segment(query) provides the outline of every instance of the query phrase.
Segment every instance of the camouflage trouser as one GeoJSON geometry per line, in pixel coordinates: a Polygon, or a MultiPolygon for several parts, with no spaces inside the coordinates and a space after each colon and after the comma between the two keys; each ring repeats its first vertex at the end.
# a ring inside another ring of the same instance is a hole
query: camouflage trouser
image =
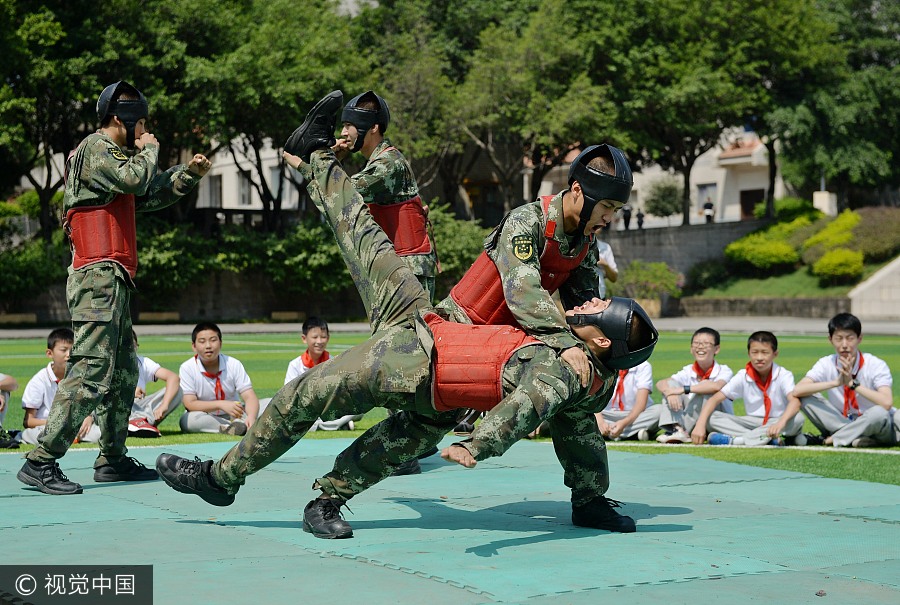
{"type": "Polygon", "coordinates": [[[322,365],[318,365],[282,388],[272,399],[267,408],[240,443],[230,450],[211,470],[215,481],[233,494],[248,476],[276,460],[302,438],[316,419],[331,420],[343,415],[364,413],[377,406],[402,411],[368,430],[338,456],[333,470],[317,482],[326,493],[348,499],[389,475],[400,464],[431,449],[455,425],[457,412],[439,413],[432,411],[423,414],[423,400],[430,400],[430,358],[421,346],[409,319],[416,310],[430,306],[430,299],[406,264],[396,254],[388,238],[377,224],[330,151],[313,153],[312,168],[303,167],[310,194],[333,228],[337,242],[367,310],[373,332],[372,338],[322,365]]]}
{"type": "Polygon", "coordinates": [[[133,345],[130,311],[130,288],[120,270],[109,263],[102,263],[77,271],[71,270],[67,283],[67,299],[72,319],[75,339],[65,375],[54,399],[40,445],[28,454],[27,458],[35,462],[50,462],[65,455],[87,415],[96,410],[98,426],[101,432],[100,453],[94,467],[121,459],[127,452],[125,445],[129,417],[138,377],[137,360],[133,345]]]}

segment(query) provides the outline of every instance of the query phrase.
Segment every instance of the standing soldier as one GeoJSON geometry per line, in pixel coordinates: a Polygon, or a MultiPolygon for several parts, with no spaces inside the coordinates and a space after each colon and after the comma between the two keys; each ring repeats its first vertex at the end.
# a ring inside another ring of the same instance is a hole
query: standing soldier
{"type": "Polygon", "coordinates": [[[67,479],[56,461],[67,453],[85,417],[96,409],[101,434],[100,453],[94,464],[94,480],[100,482],[151,480],[158,478],[157,474],[126,454],[127,427],[138,376],[129,307],[137,266],[135,211],[153,211],[172,205],[193,189],[212,165],[206,157],[197,153],[187,165],[178,165],[161,174],[158,170],[159,143],[147,129],[148,104],[142,93],[123,80],[105,87],[96,104],[101,128],[87,137],[67,159],[64,205],[66,230],[72,243],[73,259],[67,282],[67,297],[75,338],[65,378],[61,379],[40,444],[26,456],[26,462],[16,476],[20,481],[50,495],[82,494],[82,486],[67,479]]]}
{"type": "Polygon", "coordinates": [[[434,299],[437,262],[435,248],[428,234],[427,208],[423,206],[411,166],[402,153],[384,136],[390,120],[389,108],[385,100],[371,90],[352,98],[343,109],[341,137],[333,148],[338,159],[342,161],[352,152],[360,151],[367,159],[367,166],[350,178],[354,187],[360,194],[376,221],[394,245],[396,252],[415,275],[430,297],[434,299]]]}

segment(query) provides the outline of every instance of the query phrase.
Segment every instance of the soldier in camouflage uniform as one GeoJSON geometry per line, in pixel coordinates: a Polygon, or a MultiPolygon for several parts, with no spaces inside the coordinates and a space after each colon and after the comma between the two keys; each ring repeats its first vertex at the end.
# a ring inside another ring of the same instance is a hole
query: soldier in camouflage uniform
{"type": "Polygon", "coordinates": [[[67,159],[64,203],[65,227],[73,245],[73,263],[69,270],[66,292],[75,338],[65,378],[60,382],[40,445],[29,453],[17,479],[48,494],[81,494],[82,486],[65,478],[56,460],[66,454],[86,416],[95,410],[102,436],[94,474],[95,481],[107,482],[157,479],[157,473],[126,455],[127,426],[138,376],[130,315],[130,300],[137,263],[135,235],[135,211],[154,211],[175,203],[194,188],[212,164],[204,155],[195,155],[188,165],[178,165],[161,174],[157,167],[159,148],[156,138],[146,130],[147,101],[139,91],[125,82],[116,82],[102,91],[97,106],[101,129],[87,137],[67,159]]]}
{"type": "Polygon", "coordinates": [[[397,252],[433,300],[437,267],[437,258],[434,244],[427,232],[427,211],[422,205],[416,180],[408,160],[384,135],[391,118],[386,101],[372,91],[367,91],[348,102],[342,113],[343,126],[341,136],[333,148],[338,159],[342,161],[354,151],[359,151],[368,159],[365,167],[350,178],[354,186],[370,209],[376,220],[394,244],[397,252]]]}
{"type": "MultiPolygon", "coordinates": [[[[553,444],[564,470],[565,484],[572,489],[573,523],[615,531],[635,531],[633,519],[617,514],[604,496],[609,486],[605,447],[593,415],[608,403],[616,374],[606,366],[635,365],[650,355],[657,335],[643,311],[630,300],[601,301],[597,298],[567,313],[584,351],[590,356],[596,373],[587,387],[553,349],[511,327],[466,326],[437,319],[426,294],[376,224],[331,151],[326,116],[333,115],[340,104],[339,90],[319,102],[285,146],[287,161],[297,167],[300,159],[286,151],[295,151],[309,163],[300,165],[312,197],[329,221],[368,312],[374,333],[370,339],[285,385],[244,438],[219,461],[190,461],[168,453],[158,456],[157,469],[164,480],[177,491],[196,494],[213,505],[228,506],[247,477],[276,460],[302,438],[315,420],[367,412],[377,406],[404,410],[369,429],[338,456],[332,470],[313,484],[324,493],[305,507],[303,529],[323,538],[352,537],[352,530],[339,514],[343,503],[390,475],[397,466],[435,446],[455,423],[457,409],[440,405],[436,398],[442,387],[431,378],[441,368],[438,351],[444,351],[441,328],[455,326],[468,330],[476,342],[485,342],[503,331],[522,334],[523,346],[512,349],[495,376],[479,379],[499,392],[486,417],[469,439],[445,449],[441,456],[467,466],[502,453],[546,419],[559,437],[553,444]]],[[[485,353],[469,346],[472,361],[485,353]]]]}

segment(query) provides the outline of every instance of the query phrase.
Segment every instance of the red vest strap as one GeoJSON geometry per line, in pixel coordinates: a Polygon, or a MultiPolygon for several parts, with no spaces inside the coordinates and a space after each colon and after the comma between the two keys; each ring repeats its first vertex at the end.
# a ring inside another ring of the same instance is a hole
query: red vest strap
{"type": "Polygon", "coordinates": [[[504,366],[514,352],[520,348],[541,343],[520,330],[510,326],[482,326],[449,322],[434,313],[426,313],[423,318],[434,336],[435,355],[433,365],[433,405],[437,411],[466,408],[487,411],[496,406],[503,398],[502,385],[502,372],[504,366]]]}
{"type": "Polygon", "coordinates": [[[427,232],[427,217],[420,197],[416,196],[408,200],[390,205],[366,204],[375,221],[384,231],[393,244],[396,252],[400,256],[431,253],[432,248],[427,232]]]}
{"type": "Polygon", "coordinates": [[[67,212],[65,227],[73,246],[73,267],[77,269],[100,261],[114,261],[123,266],[132,278],[136,276],[137,264],[137,255],[135,221],[135,196],[131,194],[119,194],[107,205],[73,208],[67,212]]]}

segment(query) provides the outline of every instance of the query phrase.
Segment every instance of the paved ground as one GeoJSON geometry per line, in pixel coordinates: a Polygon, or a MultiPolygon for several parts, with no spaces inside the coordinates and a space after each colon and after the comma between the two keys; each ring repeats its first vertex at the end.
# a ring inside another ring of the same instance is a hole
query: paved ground
{"type": "MultiPolygon", "coordinates": [[[[681,454],[649,455],[610,451],[614,485],[610,492],[638,522],[637,534],[621,535],[576,528],[569,523],[568,494],[550,443],[520,442],[503,457],[466,470],[433,457],[423,462],[423,475],[391,478],[352,501],[353,540],[318,540],[300,530],[299,511],[314,494],[309,487],[347,443],[345,439],[304,440],[279,461],[251,478],[234,505],[221,509],[169,489],[161,482],[137,484],[95,484],[90,476],[95,451],[72,450],[61,462],[67,476],[85,485],[83,496],[48,497],[14,479],[22,460],[15,454],[0,455],[0,535],[9,563],[153,564],[157,605],[208,604],[361,602],[369,605],[419,603],[638,604],[679,603],[900,604],[900,487],[833,479],[724,463],[681,454]]],[[[219,457],[229,445],[220,443],[167,448],[184,456],[219,457]]],[[[141,447],[130,452],[150,466],[161,449],[141,447]]]]}
{"type": "MultiPolygon", "coordinates": [[[[747,332],[749,326],[753,325],[753,329],[767,329],[777,334],[814,334],[827,335],[827,320],[818,318],[776,317],[678,317],[654,319],[655,326],[662,331],[692,332],[701,326],[710,326],[722,332],[747,332]]],[[[224,324],[219,325],[226,334],[245,333],[278,333],[289,332],[300,333],[302,323],[242,323],[224,324]]],[[[137,325],[136,330],[139,335],[189,335],[195,324],[149,325],[137,325]]],[[[900,336],[900,321],[865,321],[864,332],[868,334],[891,335],[900,336]]],[[[0,329],[0,338],[45,338],[48,328],[0,329]]],[[[329,328],[334,332],[369,332],[368,323],[329,323],[329,328]]]]}

